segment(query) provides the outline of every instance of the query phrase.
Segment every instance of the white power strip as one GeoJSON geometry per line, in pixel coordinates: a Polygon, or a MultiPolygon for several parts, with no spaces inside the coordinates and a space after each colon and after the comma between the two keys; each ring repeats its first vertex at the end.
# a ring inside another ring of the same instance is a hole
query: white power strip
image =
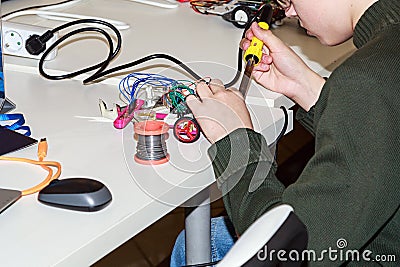
{"type": "MultiPolygon", "coordinates": [[[[40,59],[42,54],[37,55],[33,55],[28,52],[25,47],[26,41],[29,37],[35,34],[40,35],[51,29],[48,28],[18,23],[6,21],[2,21],[2,50],[3,54],[8,55],[30,58],[36,59],[40,59]]],[[[58,39],[58,35],[54,33],[54,35],[46,44],[46,49],[58,39]]],[[[54,49],[46,58],[46,60],[50,60],[55,58],[57,54],[57,49],[54,49]]]]}

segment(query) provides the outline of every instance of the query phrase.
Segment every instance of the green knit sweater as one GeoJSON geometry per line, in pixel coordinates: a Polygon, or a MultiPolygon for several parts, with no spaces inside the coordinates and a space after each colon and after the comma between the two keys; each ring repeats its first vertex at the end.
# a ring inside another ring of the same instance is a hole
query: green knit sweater
{"type": "MultiPolygon", "coordinates": [[[[238,232],[243,233],[255,220],[272,207],[281,203],[287,203],[293,206],[296,213],[307,227],[309,234],[309,249],[319,253],[330,248],[338,250],[337,243],[338,239],[345,239],[348,245],[342,251],[354,250],[363,251],[370,250],[372,254],[366,253],[371,260],[378,256],[389,258],[391,262],[363,262],[360,252],[360,261],[353,261],[348,265],[367,266],[400,266],[400,74],[400,4],[398,0],[380,0],[371,6],[363,15],[356,26],[353,38],[357,51],[333,72],[323,88],[317,103],[308,113],[301,109],[296,117],[315,137],[315,154],[308,163],[297,181],[286,188],[275,178],[276,165],[263,136],[249,129],[238,129],[219,141],[210,148],[209,154],[213,161],[213,167],[220,188],[224,195],[225,207],[238,232]],[[256,189],[252,181],[264,181],[256,189]]],[[[339,257],[334,261],[326,255],[322,261],[310,261],[309,266],[337,266],[347,262],[339,257]]]]}

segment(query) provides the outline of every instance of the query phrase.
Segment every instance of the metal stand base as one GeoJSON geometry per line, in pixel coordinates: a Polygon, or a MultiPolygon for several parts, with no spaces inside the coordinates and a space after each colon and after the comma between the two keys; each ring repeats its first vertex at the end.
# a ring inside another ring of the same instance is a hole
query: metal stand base
{"type": "Polygon", "coordinates": [[[189,265],[203,263],[207,263],[211,261],[210,226],[210,199],[209,190],[205,189],[197,195],[190,199],[187,204],[192,204],[187,208],[185,208],[185,212],[186,216],[185,220],[186,248],[186,264],[189,265]]]}

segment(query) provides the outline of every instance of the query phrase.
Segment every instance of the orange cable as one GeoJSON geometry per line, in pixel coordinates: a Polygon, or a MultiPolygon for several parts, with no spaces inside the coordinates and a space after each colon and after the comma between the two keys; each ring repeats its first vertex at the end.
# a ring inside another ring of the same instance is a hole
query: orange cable
{"type": "Polygon", "coordinates": [[[13,161],[22,162],[40,166],[48,172],[48,174],[44,180],[39,184],[25,190],[21,191],[22,196],[32,194],[38,192],[45,187],[52,181],[58,178],[61,174],[61,163],[54,161],[43,161],[47,154],[48,146],[46,139],[41,139],[38,146],[38,160],[34,160],[23,158],[12,157],[8,157],[0,156],[0,160],[13,161]],[[53,175],[53,170],[49,167],[53,167],[57,168],[57,172],[53,175]]]}

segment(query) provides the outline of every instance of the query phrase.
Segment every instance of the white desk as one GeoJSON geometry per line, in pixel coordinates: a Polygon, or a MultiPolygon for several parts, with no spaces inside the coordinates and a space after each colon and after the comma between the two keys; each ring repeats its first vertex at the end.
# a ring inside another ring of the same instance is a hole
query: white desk
{"type": "MultiPolygon", "coordinates": [[[[86,15],[91,15],[124,21],[131,25],[131,29],[122,31],[123,41],[123,47],[120,54],[110,67],[133,61],[141,57],[155,53],[165,53],[175,56],[185,63],[192,62],[212,62],[223,65],[228,69],[235,70],[237,63],[237,54],[238,46],[243,30],[235,27],[218,16],[196,14],[187,3],[181,3],[178,9],[164,9],[136,3],[126,0],[83,0],[77,4],[61,11],[86,15]]],[[[343,56],[347,56],[354,49],[351,41],[336,47],[323,47],[316,38],[307,37],[302,30],[298,28],[297,21],[292,19],[285,22],[284,26],[273,31],[297,51],[310,65],[314,70],[324,75],[331,70],[340,60],[343,56]]],[[[46,68],[55,71],[70,71],[102,60],[106,54],[106,44],[95,39],[68,44],[60,50],[56,60],[47,63],[46,68]]],[[[34,60],[6,57],[6,65],[25,66],[17,70],[37,73],[37,62],[34,60]]],[[[48,27],[59,26],[61,22],[46,20],[36,16],[24,16],[13,19],[12,21],[48,27]]],[[[2,12],[6,13],[19,7],[32,5],[32,1],[26,0],[16,0],[2,3],[2,12]]],[[[208,69],[194,68],[200,75],[216,77],[215,72],[210,73],[208,69]]],[[[161,64],[170,65],[168,61],[161,60],[138,66],[136,70],[150,64],[152,65],[161,64]]],[[[219,77],[227,82],[232,78],[231,73],[219,77]]],[[[119,80],[109,79],[103,82],[116,84],[119,80]]],[[[47,0],[40,0],[33,4],[39,4],[53,1],[47,0]]],[[[76,78],[82,80],[82,76],[76,78]]]]}
{"type": "MultiPolygon", "coordinates": [[[[40,204],[34,195],[24,197],[0,215],[0,246],[1,266],[86,266],[93,263],[214,182],[212,171],[205,151],[209,144],[203,139],[191,145],[179,144],[171,137],[166,143],[172,160],[167,164],[151,167],[136,164],[132,159],[135,149],[131,126],[123,131],[113,129],[111,122],[92,121],[89,117],[99,117],[98,99],[104,99],[108,104],[118,101],[118,91],[115,85],[119,79],[115,78],[109,79],[100,84],[82,86],[78,76],[76,80],[60,81],[48,81],[32,73],[37,73],[35,60],[5,57],[7,96],[17,104],[17,112],[23,112],[35,138],[47,137],[49,144],[48,159],[60,161],[63,166],[62,178],[80,176],[98,179],[108,186],[113,195],[113,202],[104,210],[94,213],[83,213],[53,208],[40,204]]],[[[142,5],[122,0],[109,1],[105,0],[87,0],[65,11],[124,20],[132,25],[132,29],[123,32],[124,44],[122,52],[112,66],[125,63],[151,53],[162,52],[173,55],[185,62],[205,61],[207,63],[195,63],[197,73],[220,78],[228,82],[233,75],[236,64],[237,47],[242,32],[220,18],[195,14],[185,3],[179,9],[167,10],[142,5]]],[[[315,39],[300,35],[294,23],[289,23],[286,28],[277,29],[277,33],[293,45],[298,44],[303,54],[319,73],[328,70],[336,60],[351,51],[351,45],[320,50],[315,39]]],[[[103,43],[87,40],[84,47],[80,44],[72,44],[61,50],[56,60],[47,63],[45,68],[57,71],[67,71],[90,64],[104,56],[93,51],[106,51],[103,43]]],[[[38,167],[0,162],[0,187],[23,189],[40,182],[45,173],[38,167]]],[[[278,109],[250,105],[257,129],[262,131],[270,142],[274,140],[283,124],[283,113],[278,109]]],[[[32,16],[15,19],[15,21],[50,26],[60,24],[32,16]]],[[[32,5],[31,1],[22,0],[2,3],[3,14],[14,7],[32,5]]],[[[36,147],[31,147],[11,155],[32,158],[36,158],[36,147]]],[[[270,104],[278,107],[285,99],[272,93],[270,104]]],[[[159,68],[146,71],[179,76],[181,74],[159,68]]],[[[168,65],[166,61],[152,63],[168,65]]]]}
{"type": "MultiPolygon", "coordinates": [[[[208,145],[204,138],[191,145],[178,143],[171,136],[167,141],[167,147],[171,157],[170,163],[153,167],[136,164],[133,159],[136,147],[132,138],[132,126],[123,131],[113,129],[111,122],[97,122],[85,117],[99,117],[99,110],[97,106],[99,97],[110,102],[117,94],[116,88],[100,84],[83,88],[78,81],[60,81],[50,82],[32,75],[11,71],[7,71],[7,80],[10,96],[17,104],[17,111],[25,114],[27,124],[31,126],[34,138],[47,137],[49,144],[48,159],[60,161],[63,166],[62,177],[92,177],[101,181],[109,187],[114,198],[110,206],[96,213],[83,213],[53,208],[40,204],[36,199],[36,195],[24,197],[0,215],[0,235],[4,241],[0,243],[1,263],[7,266],[46,266],[50,265],[71,266],[84,266],[93,263],[103,256],[212,183],[214,180],[207,156],[204,152],[208,145]],[[199,146],[204,153],[199,153],[199,146]]],[[[38,183],[45,173],[38,167],[5,162],[1,162],[0,184],[2,188],[24,189],[38,183]]],[[[269,119],[270,128],[265,131],[273,133],[283,125],[283,116],[279,109],[271,109],[276,116],[269,119]]],[[[36,158],[36,146],[12,154],[16,157],[36,158]]]]}

